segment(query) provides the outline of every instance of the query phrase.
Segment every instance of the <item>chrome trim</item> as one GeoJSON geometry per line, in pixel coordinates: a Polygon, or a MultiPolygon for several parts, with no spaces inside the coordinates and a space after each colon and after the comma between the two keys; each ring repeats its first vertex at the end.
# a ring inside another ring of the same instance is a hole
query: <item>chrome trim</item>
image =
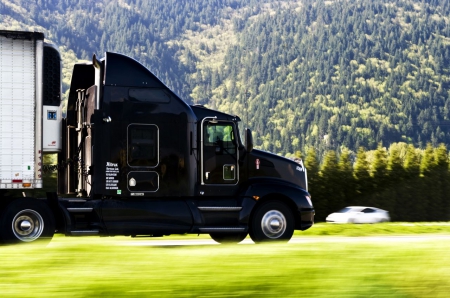
{"type": "Polygon", "coordinates": [[[102,65],[101,61],[98,61],[95,54],[94,53],[92,60],[93,68],[94,66],[95,78],[96,94],[95,110],[99,110],[100,109],[100,105],[102,92],[102,84],[103,80],[101,76],[102,76],[102,65]]]}
{"type": "Polygon", "coordinates": [[[204,139],[203,130],[204,122],[208,119],[212,119],[210,120],[217,119],[217,117],[215,116],[213,117],[206,117],[202,120],[201,125],[201,158],[200,156],[201,162],[201,185],[205,185],[203,175],[204,177],[204,160],[203,156],[204,148],[203,150],[204,139]]]}
{"type": "MultiPolygon", "coordinates": [[[[35,64],[35,76],[35,116],[35,156],[34,165],[35,179],[43,180],[42,179],[41,163],[43,162],[42,155],[43,145],[42,147],[43,139],[43,72],[44,40],[37,40],[35,47],[35,64]]],[[[42,189],[42,182],[41,187],[42,189]]]]}
{"type": "Polygon", "coordinates": [[[304,171],[306,186],[306,190],[308,193],[308,182],[307,171],[306,167],[304,167],[304,171]]]}
{"type": "Polygon", "coordinates": [[[263,217],[261,221],[261,230],[268,238],[273,239],[277,239],[283,235],[286,229],[287,223],[286,219],[282,212],[275,210],[271,210],[266,212],[263,217]]]}
{"type": "Polygon", "coordinates": [[[67,208],[68,211],[72,213],[76,213],[91,212],[93,211],[93,208],[85,207],[83,208],[67,208]]]}
{"type": "Polygon", "coordinates": [[[12,231],[16,238],[21,241],[26,242],[30,242],[35,240],[39,238],[42,234],[44,230],[44,221],[39,213],[31,209],[22,210],[16,214],[12,221],[12,231]]]}
{"type": "Polygon", "coordinates": [[[99,230],[81,230],[79,231],[70,231],[71,235],[78,236],[84,236],[93,235],[97,235],[99,234],[99,230]]]}
{"type": "MultiPolygon", "coordinates": [[[[206,184],[204,181],[204,160],[203,156],[204,146],[203,147],[204,141],[203,130],[204,122],[208,119],[215,120],[218,122],[227,122],[231,123],[234,127],[233,131],[234,131],[236,141],[240,138],[239,134],[236,134],[238,128],[235,122],[234,122],[227,120],[221,120],[217,121],[217,116],[211,117],[213,116],[209,116],[204,118],[201,123],[201,142],[200,146],[201,151],[200,155],[201,165],[201,185],[205,185],[212,186],[216,185],[225,186],[234,186],[238,185],[239,181],[239,162],[237,162],[236,167],[237,176],[235,184],[206,184]]],[[[239,161],[239,146],[236,146],[236,160],[239,161]]]]}

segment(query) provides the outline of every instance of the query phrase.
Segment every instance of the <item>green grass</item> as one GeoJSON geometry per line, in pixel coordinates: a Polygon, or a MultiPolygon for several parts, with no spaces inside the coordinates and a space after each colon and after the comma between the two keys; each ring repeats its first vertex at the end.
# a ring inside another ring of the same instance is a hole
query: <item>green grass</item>
{"type": "MultiPolygon", "coordinates": [[[[120,296],[139,297],[448,297],[450,290],[450,238],[435,240],[431,238],[381,242],[373,241],[344,241],[340,238],[321,236],[307,239],[330,239],[330,241],[306,241],[302,243],[259,245],[250,244],[230,245],[192,245],[176,246],[170,245],[173,239],[207,238],[207,236],[182,236],[178,235],[159,239],[116,237],[88,237],[76,238],[56,236],[47,247],[37,247],[33,245],[8,246],[0,247],[0,297],[116,297],[120,296]],[[154,241],[167,241],[167,246],[151,246],[154,241]]],[[[310,231],[330,229],[335,232],[339,226],[322,224],[316,226],[310,231]]],[[[379,225],[354,225],[345,229],[373,228],[379,225]]]]}
{"type": "Polygon", "coordinates": [[[335,224],[319,223],[314,225],[309,229],[305,231],[296,231],[294,235],[301,236],[322,236],[326,235],[341,236],[368,236],[391,235],[431,234],[450,234],[450,222],[419,222],[415,223],[401,222],[390,222],[392,223],[370,224],[335,224]]]}

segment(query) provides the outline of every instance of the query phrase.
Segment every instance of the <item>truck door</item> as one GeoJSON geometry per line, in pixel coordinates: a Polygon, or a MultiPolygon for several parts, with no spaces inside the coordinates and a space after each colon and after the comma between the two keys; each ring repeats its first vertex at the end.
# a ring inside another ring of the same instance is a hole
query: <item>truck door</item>
{"type": "Polygon", "coordinates": [[[216,184],[225,185],[236,185],[239,179],[238,162],[238,149],[237,145],[235,123],[227,121],[218,121],[213,118],[205,118],[202,122],[202,131],[201,135],[202,145],[202,154],[201,159],[202,163],[201,168],[201,185],[212,185],[216,184]]]}

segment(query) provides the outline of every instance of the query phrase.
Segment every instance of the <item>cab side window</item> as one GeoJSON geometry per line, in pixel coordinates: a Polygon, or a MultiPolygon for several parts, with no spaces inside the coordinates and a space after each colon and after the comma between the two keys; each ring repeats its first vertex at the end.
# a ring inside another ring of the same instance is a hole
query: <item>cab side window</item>
{"type": "Polygon", "coordinates": [[[210,124],[204,126],[204,138],[205,146],[215,146],[219,147],[228,151],[228,154],[234,154],[236,146],[235,147],[235,142],[233,126],[232,124],[210,124]]]}

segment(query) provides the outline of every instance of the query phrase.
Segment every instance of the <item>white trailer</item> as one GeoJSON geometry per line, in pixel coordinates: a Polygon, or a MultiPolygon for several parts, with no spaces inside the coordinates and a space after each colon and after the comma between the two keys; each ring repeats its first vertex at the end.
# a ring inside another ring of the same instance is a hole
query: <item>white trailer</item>
{"type": "MultiPolygon", "coordinates": [[[[0,189],[23,189],[42,188],[42,160],[44,152],[59,152],[61,148],[60,124],[61,114],[59,102],[52,106],[45,105],[44,93],[51,98],[46,91],[44,63],[44,49],[53,47],[44,43],[44,34],[35,32],[22,32],[0,31],[0,165],[0,189]]],[[[60,82],[61,62],[56,66],[59,77],[55,79],[59,87],[58,101],[60,101],[60,82]]]]}

